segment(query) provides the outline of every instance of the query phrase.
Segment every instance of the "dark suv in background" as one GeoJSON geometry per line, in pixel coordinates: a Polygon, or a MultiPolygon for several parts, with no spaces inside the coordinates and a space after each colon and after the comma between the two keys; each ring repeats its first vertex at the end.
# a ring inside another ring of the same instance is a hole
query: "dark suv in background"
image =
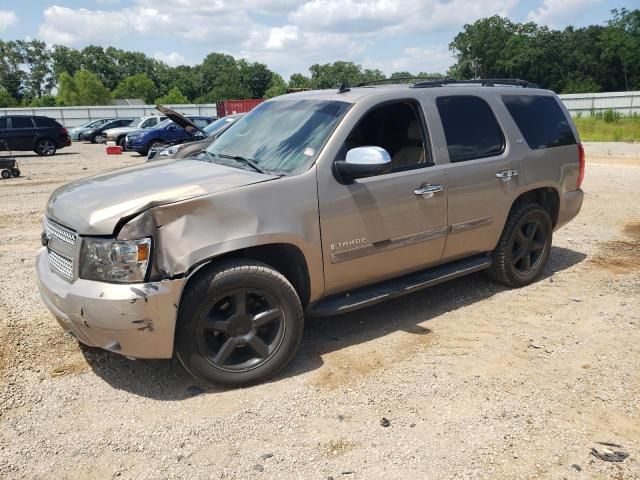
{"type": "Polygon", "coordinates": [[[71,145],[71,139],[66,128],[64,127],[54,119],[42,116],[0,116],[0,149],[6,149],[20,151],[34,151],[37,155],[46,156],[54,155],[58,149],[66,147],[71,145]]]}

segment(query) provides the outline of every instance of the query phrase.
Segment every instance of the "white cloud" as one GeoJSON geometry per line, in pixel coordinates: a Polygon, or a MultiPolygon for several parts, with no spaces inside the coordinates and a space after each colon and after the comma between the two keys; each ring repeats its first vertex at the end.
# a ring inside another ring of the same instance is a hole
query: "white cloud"
{"type": "Polygon", "coordinates": [[[13,25],[17,22],[17,17],[14,11],[0,10],[0,32],[4,31],[4,30],[13,25]]]}
{"type": "Polygon", "coordinates": [[[554,27],[557,27],[576,20],[576,18],[581,16],[591,6],[599,3],[603,0],[543,0],[542,5],[538,8],[529,12],[527,17],[529,21],[554,27]]]}
{"type": "Polygon", "coordinates": [[[343,60],[356,62],[366,66],[377,65],[385,72],[400,70],[446,70],[450,63],[450,55],[439,47],[431,47],[426,39],[426,47],[407,48],[394,52],[383,44],[394,37],[411,36],[411,46],[435,32],[449,31],[453,33],[463,25],[488,15],[499,14],[506,15],[514,8],[518,0],[364,0],[135,0],[131,3],[109,10],[76,9],[54,5],[44,9],[44,22],[40,25],[39,36],[49,44],[59,43],[79,47],[92,43],[108,45],[116,39],[171,38],[177,44],[168,52],[155,52],[155,57],[172,64],[183,64],[185,48],[222,52],[264,63],[286,76],[297,71],[306,72],[308,65],[343,60]],[[269,15],[283,23],[265,22],[260,16],[269,15]],[[374,45],[376,53],[365,54],[374,45]]]}
{"type": "Polygon", "coordinates": [[[171,66],[183,65],[187,64],[186,58],[181,54],[177,52],[167,52],[169,53],[161,52],[156,52],[153,56],[155,59],[163,62],[171,66]]]}
{"type": "Polygon", "coordinates": [[[122,28],[113,28],[118,24],[124,24],[126,29],[126,20],[122,21],[118,12],[102,11],[94,11],[82,8],[75,9],[54,5],[47,8],[43,13],[45,21],[39,28],[39,38],[50,44],[60,44],[73,46],[93,42],[107,42],[125,33],[122,28]],[[110,19],[117,19],[116,23],[110,19]]]}

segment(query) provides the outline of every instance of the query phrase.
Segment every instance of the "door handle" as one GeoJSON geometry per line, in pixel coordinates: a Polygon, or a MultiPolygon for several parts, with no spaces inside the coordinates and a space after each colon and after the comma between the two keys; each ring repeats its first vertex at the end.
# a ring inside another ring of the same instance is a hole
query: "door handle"
{"type": "Polygon", "coordinates": [[[511,180],[512,177],[518,176],[519,172],[515,169],[505,169],[507,170],[503,170],[496,173],[496,177],[506,182],[507,181],[511,180]]]}
{"type": "Polygon", "coordinates": [[[418,188],[414,190],[414,194],[418,196],[422,196],[424,198],[431,198],[436,193],[443,191],[444,187],[441,185],[433,184],[428,184],[418,188]]]}

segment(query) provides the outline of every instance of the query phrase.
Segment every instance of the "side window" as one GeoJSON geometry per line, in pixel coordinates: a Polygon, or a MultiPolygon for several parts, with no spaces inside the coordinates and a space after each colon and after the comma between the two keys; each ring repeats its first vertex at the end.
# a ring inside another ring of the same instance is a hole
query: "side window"
{"type": "Polygon", "coordinates": [[[7,117],[0,117],[0,129],[7,129],[8,127],[8,121],[7,117]]]}
{"type": "Polygon", "coordinates": [[[155,123],[155,118],[150,118],[146,120],[139,126],[142,128],[148,128],[153,126],[156,122],[155,123]]]}
{"type": "Polygon", "coordinates": [[[47,128],[55,127],[59,126],[55,120],[50,118],[44,117],[34,117],[33,119],[37,127],[49,127],[47,128]]]}
{"type": "Polygon", "coordinates": [[[31,117],[25,116],[18,116],[16,117],[11,117],[11,124],[13,129],[26,128],[33,128],[34,124],[31,117]]]}
{"type": "Polygon", "coordinates": [[[576,139],[567,118],[554,97],[534,95],[509,95],[502,97],[504,103],[531,149],[543,149],[576,144],[576,139]]]}
{"type": "Polygon", "coordinates": [[[428,155],[422,127],[422,122],[419,112],[419,105],[411,101],[403,101],[383,105],[367,112],[350,133],[338,154],[338,159],[345,159],[348,150],[358,147],[367,146],[376,146],[384,148],[390,155],[392,159],[392,172],[414,169],[432,165],[431,159],[428,155]]]}
{"type": "Polygon", "coordinates": [[[437,97],[436,104],[443,126],[451,162],[458,162],[500,155],[504,150],[505,142],[503,133],[490,107],[483,99],[473,96],[449,96],[447,97],[437,97]]]}
{"type": "Polygon", "coordinates": [[[130,119],[123,119],[123,120],[116,121],[114,126],[126,126],[130,124],[132,120],[130,119]]]}

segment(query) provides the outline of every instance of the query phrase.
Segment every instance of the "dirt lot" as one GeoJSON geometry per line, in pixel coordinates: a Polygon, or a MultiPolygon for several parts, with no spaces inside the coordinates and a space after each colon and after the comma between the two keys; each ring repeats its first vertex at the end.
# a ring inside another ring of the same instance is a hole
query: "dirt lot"
{"type": "Polygon", "coordinates": [[[294,363],[272,382],[243,390],[199,390],[175,361],[130,361],[113,354],[83,347],[61,331],[38,297],[33,258],[38,248],[42,214],[48,196],[55,187],[76,178],[142,161],[133,155],[107,157],[97,145],[75,145],[52,158],[20,157],[24,177],[0,182],[0,478],[217,478],[375,479],[380,478],[463,478],[640,479],[640,193],[640,146],[589,146],[585,205],[577,220],[555,234],[552,256],[541,281],[514,292],[489,282],[481,273],[369,309],[329,319],[308,320],[302,346],[294,363]],[[630,456],[620,463],[604,462],[589,454],[596,441],[619,443],[630,456]]]}

